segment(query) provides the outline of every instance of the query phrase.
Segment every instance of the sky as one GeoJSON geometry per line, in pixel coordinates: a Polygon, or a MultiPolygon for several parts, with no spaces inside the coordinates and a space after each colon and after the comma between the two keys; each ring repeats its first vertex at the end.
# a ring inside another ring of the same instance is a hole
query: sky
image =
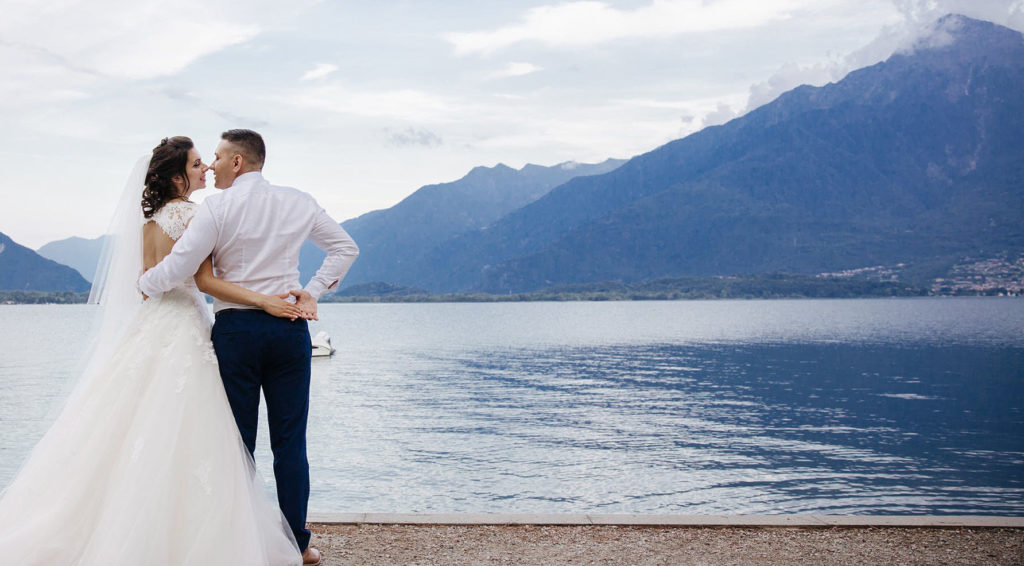
{"type": "Polygon", "coordinates": [[[5,76],[0,85],[0,232],[31,248],[71,236],[96,237],[104,232],[132,165],[167,135],[189,135],[208,162],[223,130],[242,127],[260,131],[269,146],[264,174],[271,182],[307,190],[339,221],[393,205],[423,185],[457,180],[475,166],[594,162],[637,155],[711,125],[724,123],[800,84],[823,85],[905,48],[940,15],[955,12],[1024,30],[1024,0],[623,0],[619,1],[441,0],[368,1],[182,0],[172,3],[137,0],[0,0],[0,60],[5,76]]]}

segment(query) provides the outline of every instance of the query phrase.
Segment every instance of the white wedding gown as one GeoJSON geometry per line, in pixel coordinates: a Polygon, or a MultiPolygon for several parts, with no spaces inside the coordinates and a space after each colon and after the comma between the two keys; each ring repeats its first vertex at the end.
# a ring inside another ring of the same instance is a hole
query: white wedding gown
{"type": "MultiPolygon", "coordinates": [[[[190,283],[142,305],[112,356],[77,385],[64,408],[0,499],[0,563],[4,566],[60,565],[65,566],[169,566],[252,565],[283,566],[302,563],[298,547],[276,503],[270,500],[239,435],[223,388],[210,338],[211,318],[199,292],[190,283]]],[[[169,236],[177,240],[194,210],[190,203],[168,203],[154,218],[169,236]]]]}

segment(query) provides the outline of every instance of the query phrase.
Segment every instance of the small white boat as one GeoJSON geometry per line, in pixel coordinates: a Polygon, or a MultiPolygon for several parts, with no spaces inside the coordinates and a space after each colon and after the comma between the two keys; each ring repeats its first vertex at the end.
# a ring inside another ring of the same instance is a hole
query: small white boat
{"type": "Polygon", "coordinates": [[[324,331],[319,331],[316,336],[311,338],[312,352],[312,357],[330,357],[335,351],[331,344],[331,337],[324,331]]]}

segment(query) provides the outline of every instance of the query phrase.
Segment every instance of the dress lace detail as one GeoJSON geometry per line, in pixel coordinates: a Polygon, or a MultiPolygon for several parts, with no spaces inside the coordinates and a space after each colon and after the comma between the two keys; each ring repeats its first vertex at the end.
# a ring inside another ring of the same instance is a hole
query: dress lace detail
{"type": "Polygon", "coordinates": [[[177,241],[182,235],[189,222],[196,212],[197,204],[195,203],[182,201],[173,201],[167,203],[154,213],[152,218],[171,239],[177,241]]]}

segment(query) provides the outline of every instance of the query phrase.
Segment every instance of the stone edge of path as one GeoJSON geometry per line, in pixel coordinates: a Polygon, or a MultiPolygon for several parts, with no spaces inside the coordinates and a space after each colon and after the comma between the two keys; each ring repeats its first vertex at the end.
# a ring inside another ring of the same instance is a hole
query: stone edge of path
{"type": "Polygon", "coordinates": [[[311,513],[308,518],[309,523],[328,525],[361,524],[396,525],[462,525],[466,526],[501,525],[554,525],[577,526],[586,525],[676,527],[747,527],[756,528],[779,527],[821,528],[836,527],[969,528],[1024,528],[1024,517],[992,516],[878,515],[827,515],[813,514],[791,515],[649,515],[627,514],[487,514],[465,513],[442,514],[394,513],[311,513]]]}

